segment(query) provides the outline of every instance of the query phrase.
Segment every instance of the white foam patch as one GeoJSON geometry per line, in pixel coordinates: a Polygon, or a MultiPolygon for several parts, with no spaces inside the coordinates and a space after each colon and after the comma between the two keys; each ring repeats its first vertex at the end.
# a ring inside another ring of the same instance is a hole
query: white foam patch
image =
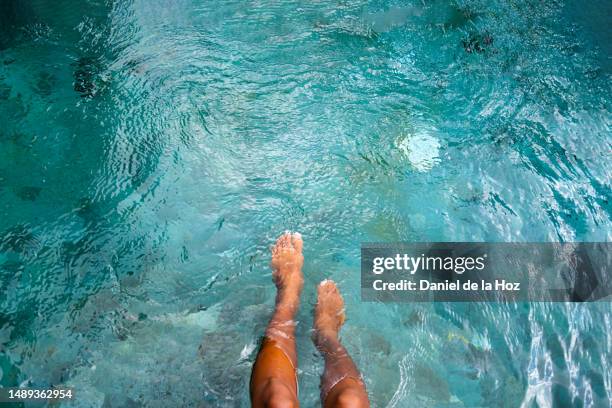
{"type": "Polygon", "coordinates": [[[201,329],[212,330],[216,328],[216,323],[219,312],[219,306],[217,305],[207,310],[190,313],[171,313],[151,319],[169,323],[175,326],[179,326],[188,327],[192,326],[201,329]]]}
{"type": "Polygon", "coordinates": [[[421,172],[425,172],[430,170],[440,162],[439,155],[440,143],[437,138],[426,131],[422,130],[415,134],[409,135],[401,135],[396,141],[396,146],[404,155],[415,169],[421,172]]]}
{"type": "Polygon", "coordinates": [[[252,355],[256,348],[256,344],[252,342],[250,343],[245,345],[241,351],[240,356],[240,360],[243,361],[248,360],[248,358],[252,355]]]}

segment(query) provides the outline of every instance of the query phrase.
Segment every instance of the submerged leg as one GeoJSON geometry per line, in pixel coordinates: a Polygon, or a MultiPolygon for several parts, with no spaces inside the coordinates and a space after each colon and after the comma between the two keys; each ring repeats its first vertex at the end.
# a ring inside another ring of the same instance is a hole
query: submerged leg
{"type": "Polygon", "coordinates": [[[325,369],[321,379],[321,403],[324,408],[366,408],[370,406],[367,393],[359,371],[338,338],[340,328],[344,322],[344,302],[335,283],[330,280],[325,280],[318,285],[318,298],[315,310],[313,340],[318,350],[322,353],[325,360],[325,369]]]}
{"type": "Polygon", "coordinates": [[[300,295],[303,284],[303,278],[301,270],[303,263],[302,247],[303,243],[300,234],[285,233],[277,241],[272,250],[272,276],[277,287],[276,306],[272,317],[267,327],[262,345],[254,364],[251,376],[250,391],[252,406],[256,408],[263,407],[279,408],[292,407],[298,407],[296,370],[297,366],[297,356],[295,342],[295,324],[294,317],[298,309],[300,295]]]}

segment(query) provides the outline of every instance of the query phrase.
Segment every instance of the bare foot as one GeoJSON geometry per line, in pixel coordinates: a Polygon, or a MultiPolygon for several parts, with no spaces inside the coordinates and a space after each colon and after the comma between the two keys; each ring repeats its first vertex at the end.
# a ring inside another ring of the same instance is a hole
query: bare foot
{"type": "Polygon", "coordinates": [[[318,293],[318,298],[315,310],[313,339],[317,347],[320,347],[322,342],[328,339],[337,339],[339,331],[345,320],[344,305],[343,299],[335,283],[331,280],[324,280],[319,285],[317,289],[318,293]]]}
{"type": "Polygon", "coordinates": [[[273,314],[266,329],[265,337],[253,368],[250,388],[253,407],[299,407],[297,396],[297,355],[295,341],[295,329],[297,323],[294,319],[299,307],[299,299],[303,283],[302,269],[303,261],[302,249],[303,244],[300,234],[287,232],[280,236],[272,249],[272,259],[271,264],[273,280],[277,288],[276,303],[273,314]]]}
{"type": "Polygon", "coordinates": [[[333,407],[370,408],[368,396],[360,373],[347,351],[338,339],[338,333],[345,320],[344,307],[344,302],[335,283],[330,280],[325,280],[318,285],[318,299],[315,309],[313,339],[315,345],[324,358],[325,362],[325,369],[321,379],[321,399],[322,407],[333,407]]]}
{"type": "Polygon", "coordinates": [[[272,249],[272,259],[271,264],[273,280],[277,287],[277,309],[281,309],[288,308],[290,311],[295,312],[299,303],[299,298],[303,285],[303,277],[302,273],[303,257],[302,253],[303,243],[300,233],[295,233],[286,232],[279,237],[275,245],[272,249]]]}

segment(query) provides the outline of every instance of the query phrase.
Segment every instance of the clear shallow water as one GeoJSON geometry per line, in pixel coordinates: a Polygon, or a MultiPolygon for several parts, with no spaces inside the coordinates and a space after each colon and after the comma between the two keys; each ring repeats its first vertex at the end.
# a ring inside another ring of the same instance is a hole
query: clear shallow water
{"type": "Polygon", "coordinates": [[[269,245],[283,229],[300,230],[306,239],[305,291],[298,329],[302,405],[316,406],[322,362],[308,339],[315,285],[326,276],[337,280],[346,298],[348,317],[342,338],[363,372],[375,406],[471,407],[476,406],[612,406],[612,316],[610,304],[484,304],[382,305],[359,302],[359,243],[366,241],[535,241],[610,240],[610,34],[608,2],[463,1],[459,2],[201,2],[175,1],[74,2],[5,1],[0,19],[0,312],[0,385],[69,383],[78,390],[77,406],[246,406],[248,378],[257,343],[271,311],[274,293],[267,266],[269,245]]]}

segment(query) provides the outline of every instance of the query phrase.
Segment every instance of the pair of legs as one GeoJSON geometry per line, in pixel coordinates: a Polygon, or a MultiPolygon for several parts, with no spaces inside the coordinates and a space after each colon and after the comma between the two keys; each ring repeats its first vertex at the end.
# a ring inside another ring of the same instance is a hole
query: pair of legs
{"type": "MultiPolygon", "coordinates": [[[[299,407],[297,387],[297,357],[295,341],[295,324],[294,317],[298,309],[303,282],[302,268],[303,262],[302,248],[303,244],[300,234],[285,233],[277,241],[272,250],[272,275],[277,288],[276,306],[272,317],[267,327],[262,345],[254,365],[251,377],[250,390],[252,406],[256,408],[270,407],[274,408],[299,407]]],[[[326,280],[319,284],[317,303],[315,309],[313,336],[314,344],[324,357],[325,369],[321,379],[321,403],[324,408],[336,407],[357,408],[370,407],[366,389],[358,370],[338,338],[340,328],[344,322],[344,302],[334,281],[326,280]]]]}

